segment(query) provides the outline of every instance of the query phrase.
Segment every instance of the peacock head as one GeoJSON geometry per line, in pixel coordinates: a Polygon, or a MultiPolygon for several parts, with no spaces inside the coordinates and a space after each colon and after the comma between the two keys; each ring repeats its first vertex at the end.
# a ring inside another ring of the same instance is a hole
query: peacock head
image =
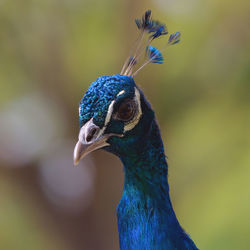
{"type": "MultiPolygon", "coordinates": [[[[80,102],[79,110],[80,124],[80,130],[77,143],[74,152],[74,164],[78,164],[81,158],[93,151],[102,148],[115,154],[122,157],[132,152],[136,152],[136,148],[140,147],[143,143],[154,119],[154,113],[144,96],[142,92],[136,85],[133,78],[143,67],[149,63],[163,63],[163,57],[160,51],[154,47],[150,45],[155,39],[168,33],[165,25],[157,21],[151,20],[151,11],[146,11],[142,18],[135,20],[137,26],[140,31],[138,42],[133,49],[131,54],[124,63],[121,73],[113,76],[105,76],[99,77],[96,81],[92,83],[80,102]],[[135,71],[136,66],[144,53],[147,57],[135,71]]],[[[170,35],[167,43],[165,47],[178,43],[180,40],[180,33],[178,32],[170,35]]]]}
{"type": "Polygon", "coordinates": [[[80,124],[80,129],[78,141],[75,148],[74,155],[74,163],[77,164],[79,160],[89,153],[97,149],[102,148],[119,156],[123,156],[127,154],[141,143],[147,133],[154,118],[154,113],[141,91],[136,85],[132,76],[118,75],[106,76],[99,77],[96,81],[92,83],[80,102],[79,110],[80,124]]]}

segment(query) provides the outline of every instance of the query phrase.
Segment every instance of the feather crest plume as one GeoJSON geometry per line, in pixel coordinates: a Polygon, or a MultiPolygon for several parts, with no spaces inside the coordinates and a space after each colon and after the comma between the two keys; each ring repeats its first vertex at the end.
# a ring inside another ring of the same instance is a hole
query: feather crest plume
{"type": "Polygon", "coordinates": [[[180,32],[177,32],[170,35],[167,43],[165,47],[160,50],[150,44],[155,40],[165,35],[168,35],[168,31],[166,25],[158,21],[151,18],[151,10],[147,10],[144,14],[141,19],[135,19],[136,26],[140,32],[139,36],[135,45],[131,50],[131,52],[129,56],[126,60],[121,71],[121,75],[135,76],[143,67],[150,63],[155,63],[162,64],[164,61],[161,51],[165,49],[167,46],[176,44],[180,42],[180,32]],[[145,55],[141,65],[135,70],[136,65],[137,65],[143,55],[145,55]]]}

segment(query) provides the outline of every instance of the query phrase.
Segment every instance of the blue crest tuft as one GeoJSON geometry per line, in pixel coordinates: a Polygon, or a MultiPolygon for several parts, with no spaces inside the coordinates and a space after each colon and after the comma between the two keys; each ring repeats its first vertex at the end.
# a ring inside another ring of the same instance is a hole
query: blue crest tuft
{"type": "Polygon", "coordinates": [[[129,57],[126,60],[123,66],[120,75],[134,76],[143,68],[150,63],[157,63],[162,64],[164,60],[161,52],[169,46],[167,45],[172,45],[177,44],[180,40],[180,33],[178,32],[171,34],[167,43],[161,50],[161,51],[156,48],[150,45],[154,40],[164,35],[168,34],[167,26],[164,24],[151,18],[151,10],[147,10],[144,14],[141,19],[134,19],[138,29],[141,31],[137,40],[134,46],[131,50],[129,57]],[[146,49],[146,57],[142,63],[140,67],[141,58],[145,51],[146,49]],[[136,65],[139,65],[136,70],[136,65]]]}
{"type": "Polygon", "coordinates": [[[154,33],[149,37],[153,39],[160,37],[159,36],[168,34],[167,29],[166,31],[166,26],[158,21],[152,20],[151,17],[151,10],[147,10],[141,19],[135,19],[135,22],[139,30],[147,31],[149,33],[154,33]]]}
{"type": "Polygon", "coordinates": [[[160,36],[168,34],[168,32],[166,27],[167,26],[163,24],[158,21],[152,21],[152,25],[153,24],[150,30],[149,29],[149,33],[150,33],[154,32],[153,33],[150,37],[153,39],[160,37],[160,36]]]}
{"type": "Polygon", "coordinates": [[[141,19],[135,19],[135,22],[139,30],[148,30],[152,28],[152,24],[153,24],[151,20],[151,10],[147,10],[144,15],[143,15],[141,19]]]}
{"type": "Polygon", "coordinates": [[[168,34],[168,32],[166,31],[164,26],[160,26],[155,32],[152,36],[151,34],[151,38],[155,39],[156,38],[160,37],[160,36],[168,34]]]}
{"type": "Polygon", "coordinates": [[[147,46],[147,49],[146,49],[148,57],[150,60],[150,62],[155,63],[157,63],[162,64],[164,60],[164,59],[161,52],[156,48],[152,46],[147,46]]]}
{"type": "Polygon", "coordinates": [[[180,38],[181,34],[180,32],[176,32],[176,33],[170,35],[168,42],[169,45],[173,45],[179,43],[180,42],[180,38]]]}

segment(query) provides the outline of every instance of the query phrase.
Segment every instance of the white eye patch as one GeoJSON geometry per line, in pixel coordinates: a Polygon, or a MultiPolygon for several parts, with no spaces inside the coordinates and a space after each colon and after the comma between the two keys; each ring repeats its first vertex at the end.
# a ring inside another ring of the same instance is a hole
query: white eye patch
{"type": "Polygon", "coordinates": [[[99,136],[104,133],[105,130],[107,126],[110,121],[113,111],[113,107],[114,107],[115,102],[114,100],[110,103],[105,120],[105,122],[103,128],[99,131],[98,136],[99,136]]]}
{"type": "MultiPolygon", "coordinates": [[[[136,87],[135,89],[135,94],[134,101],[136,102],[138,111],[137,109],[137,111],[136,114],[132,120],[125,124],[124,128],[124,132],[131,130],[137,125],[141,117],[142,113],[141,108],[140,97],[140,93],[138,89],[136,87]]],[[[110,121],[113,113],[115,101],[114,99],[110,104],[108,109],[103,128],[101,129],[99,133],[103,133],[110,121]]],[[[119,96],[125,93],[125,90],[122,90],[116,95],[119,96]]]]}
{"type": "Polygon", "coordinates": [[[139,90],[136,87],[135,89],[135,95],[134,99],[137,105],[138,109],[136,114],[132,120],[125,124],[124,128],[124,132],[131,130],[137,125],[141,117],[142,113],[141,109],[140,94],[139,90]]]}
{"type": "Polygon", "coordinates": [[[104,127],[106,127],[110,121],[112,115],[115,102],[114,99],[110,104],[109,106],[105,120],[104,127]]]}
{"type": "MultiPolygon", "coordinates": [[[[106,127],[110,121],[112,115],[115,102],[115,100],[113,100],[110,104],[108,110],[105,120],[104,128],[105,127],[106,127]]],[[[116,97],[117,97],[125,93],[125,90],[123,90],[119,92],[116,97]]]]}
{"type": "Polygon", "coordinates": [[[123,94],[124,92],[125,94],[125,90],[120,91],[117,95],[117,97],[123,94]]]}

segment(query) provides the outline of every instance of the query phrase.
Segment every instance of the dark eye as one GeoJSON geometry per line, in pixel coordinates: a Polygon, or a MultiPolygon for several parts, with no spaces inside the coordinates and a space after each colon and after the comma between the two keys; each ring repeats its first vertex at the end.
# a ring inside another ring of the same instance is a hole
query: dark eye
{"type": "Polygon", "coordinates": [[[127,121],[131,120],[133,118],[136,111],[136,104],[134,100],[132,100],[128,99],[124,101],[118,106],[117,111],[114,118],[118,120],[127,121]]]}

